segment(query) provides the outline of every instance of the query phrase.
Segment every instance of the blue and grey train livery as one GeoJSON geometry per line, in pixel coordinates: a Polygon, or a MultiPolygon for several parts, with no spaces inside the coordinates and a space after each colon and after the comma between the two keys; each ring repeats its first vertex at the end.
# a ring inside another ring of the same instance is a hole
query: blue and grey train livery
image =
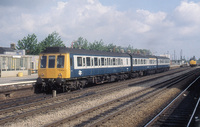
{"type": "Polygon", "coordinates": [[[89,83],[93,83],[98,84],[105,82],[109,82],[121,80],[154,73],[159,72],[166,71],[169,69],[170,59],[165,57],[151,56],[147,56],[135,54],[121,53],[110,52],[94,51],[79,49],[75,49],[63,47],[49,47],[40,54],[39,61],[38,77],[36,85],[36,91],[47,91],[55,89],[58,90],[66,91],[74,89],[78,89],[82,88],[89,83]]]}

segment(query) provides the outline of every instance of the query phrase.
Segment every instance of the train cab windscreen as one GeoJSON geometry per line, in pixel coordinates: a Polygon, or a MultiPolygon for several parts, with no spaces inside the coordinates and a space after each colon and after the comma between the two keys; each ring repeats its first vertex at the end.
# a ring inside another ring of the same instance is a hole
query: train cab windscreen
{"type": "Polygon", "coordinates": [[[54,68],[55,66],[55,56],[49,56],[48,68],[54,68]]]}
{"type": "Polygon", "coordinates": [[[46,68],[46,64],[47,56],[43,56],[41,57],[40,68],[46,68]]]}
{"type": "Polygon", "coordinates": [[[64,68],[64,59],[65,57],[60,55],[60,56],[57,57],[57,68],[64,68]]]}

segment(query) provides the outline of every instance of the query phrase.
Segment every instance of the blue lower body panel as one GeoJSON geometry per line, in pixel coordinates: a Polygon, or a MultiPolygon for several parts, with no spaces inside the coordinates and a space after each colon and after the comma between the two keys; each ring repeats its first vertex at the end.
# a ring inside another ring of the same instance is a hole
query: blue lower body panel
{"type": "Polygon", "coordinates": [[[158,65],[158,68],[170,68],[170,65],[158,65]]]}
{"type": "Polygon", "coordinates": [[[133,66],[133,71],[140,71],[149,70],[156,69],[156,65],[152,65],[154,66],[133,66]]]}

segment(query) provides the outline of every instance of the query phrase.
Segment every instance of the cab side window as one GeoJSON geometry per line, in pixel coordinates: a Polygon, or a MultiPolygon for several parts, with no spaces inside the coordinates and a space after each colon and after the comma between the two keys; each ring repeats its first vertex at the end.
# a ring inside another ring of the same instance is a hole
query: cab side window
{"type": "Polygon", "coordinates": [[[62,56],[58,56],[57,59],[57,68],[64,68],[64,58],[66,57],[62,56]]]}

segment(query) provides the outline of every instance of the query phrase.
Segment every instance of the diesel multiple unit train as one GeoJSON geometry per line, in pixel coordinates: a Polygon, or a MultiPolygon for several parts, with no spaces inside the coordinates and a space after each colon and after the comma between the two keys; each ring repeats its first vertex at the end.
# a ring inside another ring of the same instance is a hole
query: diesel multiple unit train
{"type": "Polygon", "coordinates": [[[38,92],[47,92],[53,90],[64,91],[68,91],[76,89],[80,89],[89,83],[100,84],[106,82],[118,81],[130,78],[161,72],[169,70],[170,62],[169,58],[157,56],[132,54],[124,53],[109,52],[95,51],[79,49],[75,49],[63,47],[49,47],[40,54],[39,59],[38,77],[35,89],[38,92]]]}

